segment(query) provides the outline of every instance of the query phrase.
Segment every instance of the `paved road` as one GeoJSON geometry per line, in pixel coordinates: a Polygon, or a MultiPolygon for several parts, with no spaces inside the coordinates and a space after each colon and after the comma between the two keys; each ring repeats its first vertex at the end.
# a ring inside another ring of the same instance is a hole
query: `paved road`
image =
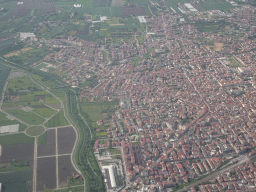
{"type": "Polygon", "coordinates": [[[241,160],[237,163],[232,165],[225,168],[210,175],[205,178],[198,181],[179,190],[176,192],[184,192],[188,190],[192,187],[194,187],[202,183],[212,179],[221,173],[223,173],[227,171],[244,163],[250,159],[246,156],[242,156],[244,157],[238,157],[237,160],[241,160]]]}
{"type": "Polygon", "coordinates": [[[36,135],[34,143],[34,159],[33,174],[33,192],[36,192],[37,186],[37,149],[38,143],[37,145],[38,141],[38,137],[36,135]]]}

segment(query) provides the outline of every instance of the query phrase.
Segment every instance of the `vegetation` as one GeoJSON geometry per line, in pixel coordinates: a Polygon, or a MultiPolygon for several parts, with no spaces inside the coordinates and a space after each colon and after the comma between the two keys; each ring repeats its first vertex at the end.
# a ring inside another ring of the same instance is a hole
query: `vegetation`
{"type": "Polygon", "coordinates": [[[89,116],[89,118],[93,121],[98,121],[103,119],[102,116],[103,113],[107,113],[109,116],[113,116],[112,115],[115,110],[115,106],[120,104],[119,103],[118,101],[114,101],[112,102],[98,102],[82,103],[82,112],[89,116]]]}
{"type": "Polygon", "coordinates": [[[46,118],[48,118],[53,115],[56,111],[54,109],[50,108],[46,107],[48,108],[37,108],[33,109],[34,112],[46,118]]]}
{"type": "Polygon", "coordinates": [[[60,111],[53,117],[48,121],[45,123],[45,127],[53,127],[64,126],[69,125],[69,124],[65,117],[64,118],[64,114],[62,110],[60,111]]]}
{"type": "MultiPolygon", "coordinates": [[[[76,95],[72,90],[66,89],[68,109],[69,116],[72,120],[79,131],[80,135],[80,137],[75,156],[75,159],[84,177],[85,177],[87,190],[92,192],[97,191],[104,191],[105,186],[104,183],[102,174],[100,169],[97,163],[97,161],[94,155],[93,148],[93,147],[95,140],[95,132],[88,127],[88,126],[85,122],[80,115],[81,114],[80,107],[81,106],[77,106],[78,102],[76,95]]],[[[90,125],[91,121],[88,118],[88,116],[85,116],[86,122],[90,125]]]]}
{"type": "Polygon", "coordinates": [[[15,144],[26,143],[30,143],[34,142],[34,138],[28,136],[23,133],[21,133],[17,134],[5,135],[0,136],[0,145],[10,145],[15,144]]]}
{"type": "Polygon", "coordinates": [[[32,112],[26,112],[20,109],[16,109],[18,110],[9,110],[8,113],[9,113],[21,120],[31,125],[36,125],[41,124],[46,120],[32,112]]]}
{"type": "Polygon", "coordinates": [[[0,172],[6,172],[17,171],[30,170],[30,166],[29,168],[27,161],[18,162],[16,161],[12,161],[9,165],[5,165],[1,167],[0,168],[0,172]]]}
{"type": "Polygon", "coordinates": [[[8,119],[4,113],[0,112],[0,124],[1,126],[12,125],[19,124],[19,131],[23,131],[25,130],[27,126],[21,123],[16,120],[12,120],[8,119]]]}
{"type": "Polygon", "coordinates": [[[3,191],[8,192],[15,192],[13,191],[25,192],[29,191],[28,187],[27,182],[32,180],[33,176],[33,174],[32,170],[24,170],[22,171],[16,171],[3,174],[0,174],[0,179],[2,184],[3,184],[2,188],[6,190],[3,191]]]}
{"type": "Polygon", "coordinates": [[[11,68],[0,63],[0,97],[2,94],[2,92],[6,81],[11,71],[11,68]]]}
{"type": "Polygon", "coordinates": [[[33,126],[26,129],[26,134],[30,136],[37,136],[43,134],[45,130],[42,126],[33,126]]]}
{"type": "Polygon", "coordinates": [[[48,144],[47,143],[47,132],[46,130],[43,134],[38,137],[38,145],[48,144]]]}
{"type": "Polygon", "coordinates": [[[232,57],[228,59],[228,60],[230,64],[229,65],[234,68],[241,67],[242,67],[242,65],[236,58],[232,57]]]}

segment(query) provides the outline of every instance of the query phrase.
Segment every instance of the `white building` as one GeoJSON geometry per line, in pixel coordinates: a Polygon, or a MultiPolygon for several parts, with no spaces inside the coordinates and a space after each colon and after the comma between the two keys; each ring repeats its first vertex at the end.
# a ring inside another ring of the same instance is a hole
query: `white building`
{"type": "Polygon", "coordinates": [[[116,188],[117,187],[115,178],[114,167],[113,165],[110,165],[106,166],[102,166],[103,169],[108,169],[109,172],[110,182],[112,188],[116,188]]]}
{"type": "Polygon", "coordinates": [[[16,124],[14,125],[1,126],[0,128],[0,133],[14,133],[19,131],[19,124],[16,124]]]}
{"type": "Polygon", "coordinates": [[[36,37],[34,33],[26,33],[20,32],[20,38],[24,39],[29,37],[32,38],[36,37]]]}

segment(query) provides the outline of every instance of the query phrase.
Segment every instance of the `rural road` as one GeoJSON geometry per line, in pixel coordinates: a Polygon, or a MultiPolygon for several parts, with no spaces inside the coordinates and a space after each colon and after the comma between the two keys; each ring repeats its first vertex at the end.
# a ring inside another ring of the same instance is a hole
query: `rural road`
{"type": "Polygon", "coordinates": [[[205,178],[198,181],[179,190],[176,191],[178,192],[183,192],[187,191],[191,188],[196,186],[202,183],[212,179],[218,175],[227,171],[244,163],[250,159],[246,156],[242,157],[235,158],[238,160],[238,159],[241,160],[237,163],[227,167],[210,175],[205,178]]]}

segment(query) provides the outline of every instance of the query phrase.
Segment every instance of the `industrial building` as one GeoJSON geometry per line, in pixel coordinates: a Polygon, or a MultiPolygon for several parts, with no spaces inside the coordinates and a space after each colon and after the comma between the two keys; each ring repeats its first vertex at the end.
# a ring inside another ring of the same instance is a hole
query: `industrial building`
{"type": "Polygon", "coordinates": [[[1,135],[3,133],[14,133],[19,131],[19,124],[15,124],[13,125],[2,126],[0,127],[0,131],[1,135]]]}
{"type": "Polygon", "coordinates": [[[116,182],[115,176],[114,167],[113,165],[109,165],[105,166],[102,166],[102,169],[105,177],[105,181],[107,184],[109,189],[114,188],[116,188],[117,187],[116,182]]]}

